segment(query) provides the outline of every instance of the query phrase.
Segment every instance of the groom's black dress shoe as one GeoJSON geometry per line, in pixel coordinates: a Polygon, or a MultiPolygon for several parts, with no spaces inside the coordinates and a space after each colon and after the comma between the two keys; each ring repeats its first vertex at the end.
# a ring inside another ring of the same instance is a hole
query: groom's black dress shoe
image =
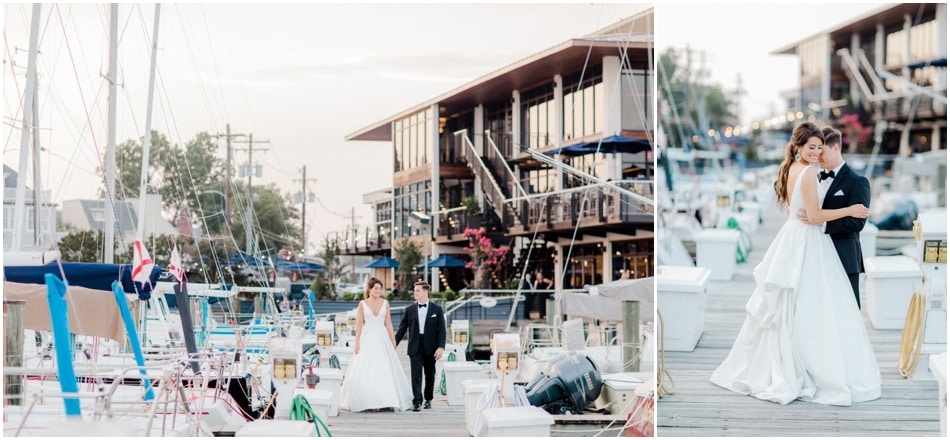
{"type": "Polygon", "coordinates": [[[426,409],[431,409],[431,401],[425,401],[423,408],[426,409]]]}
{"type": "Polygon", "coordinates": [[[418,412],[422,409],[421,408],[420,404],[414,404],[413,407],[412,411],[417,412],[418,412]]]}

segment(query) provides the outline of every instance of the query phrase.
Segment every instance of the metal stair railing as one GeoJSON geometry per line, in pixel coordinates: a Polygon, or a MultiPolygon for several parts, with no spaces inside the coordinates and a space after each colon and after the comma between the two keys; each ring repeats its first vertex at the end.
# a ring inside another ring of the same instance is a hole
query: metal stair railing
{"type": "Polygon", "coordinates": [[[492,137],[490,130],[485,130],[485,138],[493,153],[488,156],[496,169],[503,168],[507,173],[504,178],[506,184],[510,184],[513,185],[521,196],[527,197],[527,194],[518,178],[514,173],[507,161],[492,137]]]}
{"type": "Polygon", "coordinates": [[[477,179],[481,181],[481,186],[490,205],[499,215],[503,225],[510,225],[509,219],[516,215],[513,207],[509,205],[503,192],[495,180],[493,175],[489,170],[487,166],[482,160],[471,141],[467,135],[467,130],[463,129],[454,133],[457,139],[461,137],[461,142],[468,148],[463,148],[463,154],[467,161],[469,166],[475,174],[477,179]]]}

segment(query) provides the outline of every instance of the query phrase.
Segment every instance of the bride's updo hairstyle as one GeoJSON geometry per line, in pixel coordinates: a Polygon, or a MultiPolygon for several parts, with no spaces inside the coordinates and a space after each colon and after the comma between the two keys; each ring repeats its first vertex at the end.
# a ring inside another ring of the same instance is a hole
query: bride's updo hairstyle
{"type": "Polygon", "coordinates": [[[381,285],[382,287],[382,281],[375,277],[370,277],[367,282],[365,291],[364,292],[364,298],[367,299],[370,297],[370,290],[377,284],[381,285]]]}
{"type": "Polygon", "coordinates": [[[783,208],[789,203],[787,192],[789,170],[800,148],[806,144],[809,138],[816,137],[820,139],[824,139],[823,133],[816,124],[809,122],[802,122],[795,127],[792,133],[791,139],[787,145],[783,160],[779,167],[778,176],[774,184],[774,188],[778,205],[783,208]]]}

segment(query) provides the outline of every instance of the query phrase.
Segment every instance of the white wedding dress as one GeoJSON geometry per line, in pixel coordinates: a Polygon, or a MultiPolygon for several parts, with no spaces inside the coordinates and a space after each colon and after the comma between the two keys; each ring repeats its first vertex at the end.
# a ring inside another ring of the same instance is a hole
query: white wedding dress
{"type": "Polygon", "coordinates": [[[385,300],[378,315],[374,315],[368,305],[362,302],[364,320],[360,340],[360,351],[353,356],[346,370],[342,384],[339,404],[341,409],[356,412],[378,408],[393,408],[397,410],[406,410],[412,407],[412,393],[410,385],[391,340],[385,324],[385,317],[389,312],[389,303],[385,300]]]}
{"type": "Polygon", "coordinates": [[[881,394],[881,380],[880,371],[849,281],[830,238],[822,232],[820,225],[810,225],[800,222],[795,215],[804,205],[801,186],[803,170],[796,179],[788,210],[791,214],[768,249],[763,260],[754,270],[755,289],[746,305],[747,316],[728,356],[712,375],[711,381],[721,387],[764,400],[787,404],[797,399],[824,404],[845,406],[879,398],[881,394]]]}

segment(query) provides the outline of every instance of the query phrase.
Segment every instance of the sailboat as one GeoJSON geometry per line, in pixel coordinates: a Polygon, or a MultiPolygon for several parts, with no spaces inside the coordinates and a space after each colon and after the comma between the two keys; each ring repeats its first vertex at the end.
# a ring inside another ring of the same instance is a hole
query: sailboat
{"type": "MultiPolygon", "coordinates": [[[[16,224],[12,252],[5,252],[4,299],[22,301],[24,315],[22,332],[26,334],[21,366],[4,365],[5,374],[21,377],[19,390],[6,389],[4,434],[12,436],[54,436],[84,434],[111,436],[144,436],[159,435],[212,436],[214,425],[243,424],[248,418],[239,412],[242,405],[227,393],[246,369],[236,373],[230,368],[236,364],[210,355],[198,360],[193,353],[187,354],[168,336],[143,334],[146,352],[142,350],[129,306],[137,302],[142,324],[155,317],[170,317],[167,307],[149,299],[148,288],[155,285],[163,269],[150,263],[145,247],[139,247],[134,264],[93,263],[63,263],[55,250],[33,248],[22,252],[25,187],[23,172],[18,182],[16,224]]],[[[41,4],[33,4],[31,31],[21,148],[21,170],[25,169],[27,148],[32,133],[36,144],[36,57],[41,4]]],[[[111,5],[113,55],[116,42],[118,4],[111,5]]],[[[160,4],[156,5],[155,22],[156,39],[160,4]]],[[[35,172],[37,194],[41,194],[39,175],[35,172]]],[[[43,206],[42,199],[33,197],[35,207],[43,206]]],[[[39,145],[34,145],[34,158],[38,158],[39,145]]]]}

